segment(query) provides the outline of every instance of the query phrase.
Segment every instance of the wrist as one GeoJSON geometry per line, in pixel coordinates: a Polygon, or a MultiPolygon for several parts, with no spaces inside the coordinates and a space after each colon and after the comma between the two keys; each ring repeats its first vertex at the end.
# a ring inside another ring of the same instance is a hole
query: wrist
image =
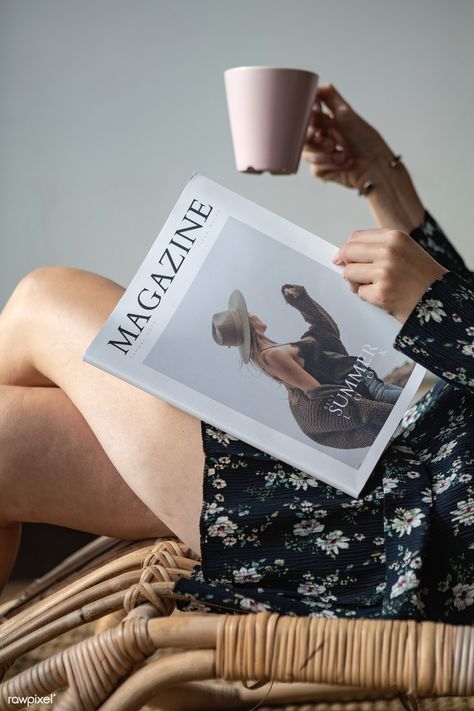
{"type": "Polygon", "coordinates": [[[369,180],[375,183],[375,179],[383,179],[379,182],[384,182],[391,177],[390,176],[389,165],[395,154],[382,139],[380,145],[372,157],[368,160],[366,165],[359,177],[361,183],[369,180]]]}
{"type": "Polygon", "coordinates": [[[409,233],[415,228],[419,226],[423,220],[425,210],[417,194],[405,165],[400,160],[386,145],[384,150],[379,153],[376,159],[370,164],[362,175],[361,185],[370,183],[370,189],[366,194],[367,201],[377,223],[381,227],[396,229],[409,233]]]}
{"type": "Polygon", "coordinates": [[[411,313],[416,309],[418,305],[432,288],[435,283],[449,271],[441,265],[433,260],[433,264],[423,277],[417,284],[411,299],[408,299],[401,313],[394,314],[398,321],[403,325],[408,319],[411,313]]]}
{"type": "Polygon", "coordinates": [[[370,161],[368,161],[366,166],[359,176],[360,184],[367,181],[374,183],[374,187],[377,186],[379,190],[389,186],[393,183],[396,176],[396,171],[401,172],[404,167],[401,162],[391,168],[391,164],[396,154],[384,143],[370,161]]]}

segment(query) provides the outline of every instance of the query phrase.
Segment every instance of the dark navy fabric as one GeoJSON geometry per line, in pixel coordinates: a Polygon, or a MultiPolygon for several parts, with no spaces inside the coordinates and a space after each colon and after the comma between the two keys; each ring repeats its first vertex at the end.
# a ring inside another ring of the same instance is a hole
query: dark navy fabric
{"type": "Polygon", "coordinates": [[[427,619],[462,624],[474,624],[474,299],[472,275],[429,213],[411,236],[449,271],[427,290],[396,337],[394,346],[441,378],[434,388],[403,416],[400,433],[391,441],[357,500],[204,423],[202,427],[206,460],[204,476],[204,501],[200,523],[203,564],[195,568],[191,578],[178,581],[174,589],[184,596],[181,609],[206,609],[219,612],[271,610],[286,614],[384,618],[427,619]]]}

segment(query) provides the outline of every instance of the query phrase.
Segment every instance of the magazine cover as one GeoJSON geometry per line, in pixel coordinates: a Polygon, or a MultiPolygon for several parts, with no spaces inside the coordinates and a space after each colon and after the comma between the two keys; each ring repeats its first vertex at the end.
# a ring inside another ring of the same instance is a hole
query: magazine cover
{"type": "Polygon", "coordinates": [[[208,423],[356,497],[361,490],[419,386],[425,371],[391,347],[401,324],[354,294],[341,277],[342,269],[331,262],[338,248],[199,174],[193,174],[125,294],[83,357],[86,361],[152,393],[208,423]]]}

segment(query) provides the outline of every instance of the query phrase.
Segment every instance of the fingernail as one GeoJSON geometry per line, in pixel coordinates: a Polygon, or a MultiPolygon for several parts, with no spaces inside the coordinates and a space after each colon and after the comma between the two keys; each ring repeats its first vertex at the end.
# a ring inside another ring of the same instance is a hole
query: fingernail
{"type": "Polygon", "coordinates": [[[341,264],[342,262],[339,251],[334,255],[334,256],[332,260],[334,264],[341,264]]]}

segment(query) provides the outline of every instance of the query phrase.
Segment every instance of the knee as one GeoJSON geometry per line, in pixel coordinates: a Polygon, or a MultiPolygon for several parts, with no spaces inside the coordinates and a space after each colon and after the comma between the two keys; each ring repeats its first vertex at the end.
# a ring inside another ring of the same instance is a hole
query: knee
{"type": "Polygon", "coordinates": [[[69,292],[70,283],[77,279],[77,275],[81,274],[81,270],[62,266],[47,266],[35,269],[24,276],[18,283],[13,292],[2,313],[2,318],[4,322],[9,320],[16,324],[20,321],[35,322],[40,309],[55,309],[58,303],[62,303],[65,295],[69,292]]]}
{"type": "Polygon", "coordinates": [[[47,266],[35,269],[24,276],[17,285],[12,295],[11,300],[14,304],[22,304],[27,305],[31,308],[38,299],[43,299],[48,293],[56,293],[60,290],[61,286],[68,282],[78,270],[72,268],[59,266],[47,266]]]}

